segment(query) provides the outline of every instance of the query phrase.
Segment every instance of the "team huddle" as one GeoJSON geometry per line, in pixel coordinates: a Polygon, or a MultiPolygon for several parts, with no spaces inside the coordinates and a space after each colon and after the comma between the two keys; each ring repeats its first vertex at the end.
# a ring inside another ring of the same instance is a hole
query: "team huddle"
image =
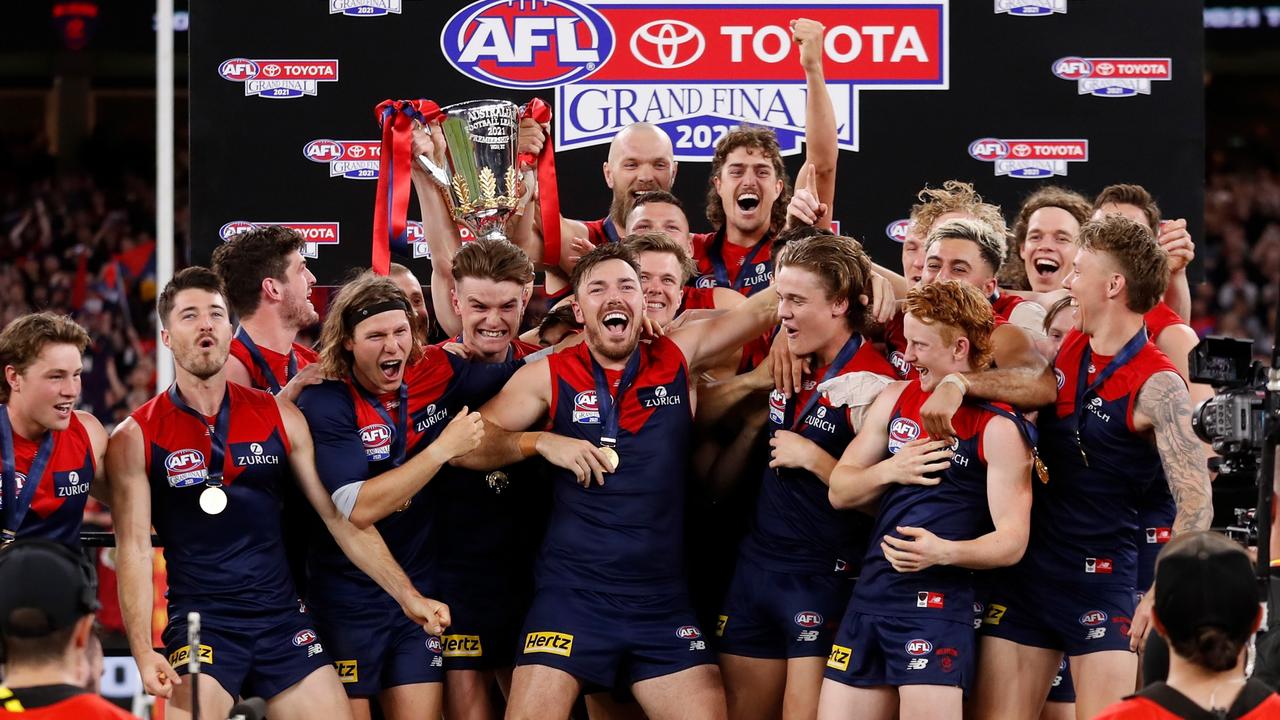
{"type": "MultiPolygon", "coordinates": [[[[635,123],[614,138],[603,172],[614,202],[600,221],[562,220],[563,248],[544,249],[536,212],[515,218],[507,240],[461,241],[445,200],[421,170],[414,173],[434,273],[427,294],[408,267],[357,275],[333,296],[314,349],[295,341],[318,320],[300,236],[282,227],[258,228],[228,240],[204,266],[179,271],[156,301],[177,379],[110,434],[75,406],[86,333],[66,317],[26,315],[1,332],[4,533],[76,544],[87,494],[110,503],[117,535],[120,596],[131,648],[147,691],[170,698],[173,718],[191,711],[186,659],[199,654],[201,716],[222,718],[238,696],[265,697],[272,717],[370,717],[375,698],[386,718],[496,718],[500,688],[509,718],[568,718],[582,695],[591,718],[1089,718],[1134,689],[1156,552],[1172,536],[1210,525],[1208,450],[1190,431],[1191,402],[1208,390],[1187,383],[1190,241],[1182,221],[1162,222],[1152,197],[1137,185],[1111,185],[1090,202],[1071,190],[1046,186],[1027,198],[1013,227],[967,183],[952,181],[919,192],[897,271],[872,261],[858,241],[828,231],[835,200],[835,119],[824,92],[809,92],[806,164],[792,187],[770,130],[733,129],[717,145],[707,195],[712,232],[695,234],[671,188],[677,170],[670,140],[658,127],[635,123]],[[158,652],[152,638],[152,528],[167,559],[170,620],[158,652]],[[734,543],[703,543],[719,527],[704,509],[746,486],[749,499],[734,543]],[[543,270],[553,307],[522,336],[536,270],[543,270]],[[201,613],[200,647],[187,645],[187,612],[201,613]],[[432,315],[446,340],[430,345],[432,315]]],[[[801,19],[792,25],[809,87],[822,90],[821,26],[801,19]]],[[[439,154],[436,136],[427,126],[415,133],[416,154],[439,154]]],[[[540,149],[544,129],[525,122],[521,149],[540,149]]]]}

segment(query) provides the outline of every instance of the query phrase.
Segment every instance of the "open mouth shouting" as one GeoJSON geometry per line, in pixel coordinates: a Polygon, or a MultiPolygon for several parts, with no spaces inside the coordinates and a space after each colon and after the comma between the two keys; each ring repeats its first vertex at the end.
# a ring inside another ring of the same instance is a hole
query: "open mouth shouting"
{"type": "Polygon", "coordinates": [[[1054,258],[1046,256],[1033,259],[1033,269],[1036,277],[1042,280],[1049,281],[1061,268],[1061,264],[1054,258]]]}
{"type": "Polygon", "coordinates": [[[751,214],[760,206],[760,198],[759,194],[753,191],[745,191],[737,196],[736,203],[739,210],[746,214],[751,214]]]}
{"type": "Polygon", "coordinates": [[[386,360],[379,363],[379,368],[385,380],[393,382],[400,379],[404,364],[403,360],[396,359],[394,360],[386,360]]]}
{"type": "Polygon", "coordinates": [[[604,336],[609,339],[625,339],[628,335],[631,319],[628,314],[620,310],[612,310],[605,313],[601,321],[604,332],[604,336]]]}

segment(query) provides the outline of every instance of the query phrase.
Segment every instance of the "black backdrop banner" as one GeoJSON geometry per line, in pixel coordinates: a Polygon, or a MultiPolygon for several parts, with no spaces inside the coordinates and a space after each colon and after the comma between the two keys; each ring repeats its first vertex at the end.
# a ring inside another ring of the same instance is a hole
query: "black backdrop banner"
{"type": "MultiPolygon", "coordinates": [[[[1202,3],[1159,0],[917,0],[757,2],[750,0],[483,0],[470,4],[423,0],[313,0],[279,3],[244,0],[191,0],[190,76],[192,260],[205,263],[218,243],[253,224],[286,223],[304,232],[310,264],[322,284],[338,284],[351,268],[369,266],[380,134],[373,107],[386,98],[428,98],[443,104],[493,97],[523,103],[536,96],[551,103],[564,216],[591,220],[605,215],[611,197],[600,170],[611,136],[628,121],[652,121],[671,134],[680,164],[674,190],[685,201],[694,231],[709,229],[702,216],[712,144],[728,129],[745,121],[776,129],[793,178],[803,161],[804,77],[786,26],[792,18],[809,17],[827,25],[825,73],[837,116],[840,151],[834,217],[884,265],[898,266],[897,234],[919,188],[953,178],[969,180],[1011,220],[1022,198],[1044,183],[1064,185],[1091,196],[1110,182],[1135,182],[1152,190],[1167,217],[1187,217],[1194,238],[1202,238],[1204,143],[1202,3]]],[[[425,282],[430,272],[425,243],[413,243],[415,258],[402,258],[425,282]]]]}

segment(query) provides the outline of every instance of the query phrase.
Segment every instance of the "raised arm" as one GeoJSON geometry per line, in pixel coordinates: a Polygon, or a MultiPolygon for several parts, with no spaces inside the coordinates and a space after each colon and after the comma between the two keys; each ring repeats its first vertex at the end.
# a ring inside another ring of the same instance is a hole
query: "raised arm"
{"type": "MultiPolygon", "coordinates": [[[[453,257],[461,246],[461,237],[457,226],[450,215],[443,196],[438,187],[416,159],[412,164],[412,179],[422,215],[423,232],[431,254],[432,276],[430,285],[432,305],[441,328],[451,337],[461,332],[461,321],[454,309],[450,298],[453,288],[452,265],[453,257]]],[[[439,126],[434,124],[429,132],[421,127],[415,128],[413,135],[413,156],[426,155],[439,165],[443,162],[443,148],[432,141],[442,135],[439,126]]]]}
{"type": "Polygon", "coordinates": [[[347,557],[399,603],[405,614],[433,635],[439,635],[450,624],[449,610],[444,604],[424,597],[418,592],[390,552],[378,531],[372,527],[359,528],[344,518],[325,490],[316,469],[313,441],[307,424],[300,410],[287,401],[277,400],[291,448],[289,460],[293,474],[305,496],[320,517],[347,557]]]}
{"type": "Polygon", "coordinates": [[[767,288],[754,295],[741,305],[728,312],[697,322],[688,324],[672,332],[668,337],[680,347],[691,368],[701,368],[704,364],[762,334],[776,323],[778,295],[772,288],[767,288]]]}
{"type": "MultiPolygon", "coordinates": [[[[826,86],[823,65],[823,40],[824,26],[817,21],[801,18],[791,22],[792,35],[800,50],[800,62],[806,79],[806,131],[805,138],[806,154],[805,163],[814,167],[817,200],[830,208],[834,200],[838,151],[836,118],[831,98],[826,86]]],[[[817,219],[817,226],[829,230],[831,218],[829,212],[817,219]]]]}
{"type": "Polygon", "coordinates": [[[109,441],[105,457],[108,474],[112,477],[111,513],[116,539],[116,563],[118,594],[128,641],[145,689],[150,694],[166,697],[171,695],[173,686],[182,682],[177,673],[152,645],[153,587],[153,549],[150,536],[151,522],[151,500],[146,468],[143,432],[131,417],[118,426],[109,441]]]}
{"type": "Polygon", "coordinates": [[[1165,371],[1153,374],[1139,392],[1135,409],[1135,425],[1140,428],[1148,423],[1153,432],[1169,487],[1177,508],[1172,530],[1175,535],[1209,528],[1213,512],[1210,482],[1204,459],[1202,444],[1192,431],[1190,396],[1186,385],[1178,375],[1172,372],[1165,371]]]}

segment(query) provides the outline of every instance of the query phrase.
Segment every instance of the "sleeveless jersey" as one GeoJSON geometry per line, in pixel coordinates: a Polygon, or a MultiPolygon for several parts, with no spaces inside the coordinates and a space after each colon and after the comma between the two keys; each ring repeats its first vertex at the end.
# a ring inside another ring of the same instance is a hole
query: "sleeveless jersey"
{"type": "MultiPolygon", "coordinates": [[[[1153,482],[1162,482],[1160,456],[1153,442],[1134,431],[1133,414],[1139,390],[1155,372],[1176,372],[1171,362],[1149,340],[1128,363],[1109,376],[1083,409],[1074,407],[1079,368],[1090,337],[1073,329],[1065,338],[1054,364],[1059,388],[1055,406],[1041,410],[1039,417],[1040,451],[1052,477],[1047,484],[1034,483],[1031,539],[1022,565],[1060,581],[1132,588],[1136,581],[1137,551],[1136,544],[1138,498],[1153,482]],[[1080,437],[1087,454],[1087,466],[1076,441],[1077,413],[1082,413],[1080,437]]],[[[1112,359],[1094,355],[1090,383],[1112,359]]]]}
{"type": "MultiPolygon", "coordinates": [[[[394,424],[389,424],[351,378],[342,381],[330,380],[304,389],[298,403],[311,428],[316,448],[316,465],[322,482],[331,494],[349,484],[364,481],[395,468],[400,461],[395,452],[401,443],[395,426],[401,396],[397,391],[376,398],[394,424]]],[[[405,457],[412,456],[435,440],[467,398],[479,392],[496,392],[519,365],[515,363],[484,364],[472,363],[429,345],[420,359],[406,368],[404,378],[407,394],[405,457]]],[[[390,551],[420,591],[430,592],[434,582],[435,564],[431,531],[435,517],[436,491],[434,482],[429,482],[411,498],[407,506],[375,523],[390,551]]],[[[391,606],[395,603],[366,575],[349,561],[327,530],[320,529],[311,548],[309,563],[309,602],[317,605],[363,603],[375,598],[391,606]]]]}
{"type": "MultiPolygon", "coordinates": [[[[504,586],[494,592],[513,589],[516,581],[527,574],[536,552],[539,531],[546,521],[546,495],[543,474],[535,462],[525,461],[502,469],[507,485],[496,493],[487,480],[491,473],[464,469],[446,465],[432,482],[438,492],[438,544],[448,550],[440,556],[440,574],[446,586],[474,589],[480,582],[485,587],[504,586]]],[[[459,402],[477,410],[501,390],[501,385],[489,385],[468,396],[459,396],[459,402]]],[[[541,349],[516,340],[512,345],[512,357],[521,359],[541,349]]]]}
{"type": "MultiPolygon", "coordinates": [[[[253,388],[270,391],[270,384],[262,370],[254,360],[250,350],[239,337],[232,339],[230,354],[242,363],[249,373],[253,388]]],[[[289,358],[288,354],[282,354],[259,345],[258,349],[274,377],[281,387],[287,384],[289,377],[288,372],[289,358]]],[[[298,343],[293,343],[292,349],[296,362],[296,369],[300,370],[309,365],[318,361],[318,355],[314,350],[298,343]]]]}
{"type": "Polygon", "coordinates": [[[610,242],[615,243],[620,242],[621,235],[610,217],[607,216],[599,220],[587,221],[582,222],[586,227],[588,233],[587,237],[590,243],[594,246],[599,246],[610,242]]]}
{"type": "MultiPolygon", "coordinates": [[[[16,476],[16,498],[29,481],[39,483],[31,499],[29,508],[16,531],[16,538],[40,538],[79,548],[81,526],[89,490],[96,471],[96,461],[89,436],[78,415],[73,412],[66,430],[53,430],[53,443],[48,461],[41,478],[28,478],[31,464],[39,448],[41,440],[31,441],[13,432],[16,476]]],[[[3,496],[0,494],[0,510],[3,510],[3,496]]]]}
{"type": "Polygon", "coordinates": [[[723,263],[728,279],[727,286],[748,297],[768,287],[773,275],[772,247],[774,235],[768,232],[754,247],[745,249],[741,258],[736,260],[725,257],[725,229],[710,233],[695,233],[691,235],[694,258],[700,275],[695,282],[696,287],[714,287],[727,283],[717,280],[715,268],[717,258],[723,263]]]}
{"type": "MultiPolygon", "coordinates": [[[[754,526],[743,541],[741,555],[764,569],[798,574],[857,573],[856,567],[865,552],[871,520],[854,510],[835,510],[830,504],[827,484],[801,468],[765,468],[757,500],[754,526]]],[[[775,390],[769,395],[769,426],[772,431],[792,429],[838,459],[854,436],[848,408],[831,406],[823,396],[809,408],[809,399],[817,390],[818,378],[825,377],[828,367],[821,367],[804,379],[801,391],[791,400],[796,413],[808,407],[803,417],[794,418],[792,427],[786,426],[786,398],[775,390]]],[[[865,370],[892,378],[893,370],[870,343],[864,342],[835,375],[865,370]]]]}
{"type": "MultiPolygon", "coordinates": [[[[957,433],[952,446],[952,462],[937,486],[891,484],[881,498],[871,538],[897,535],[895,527],[922,527],[946,540],[972,540],[993,530],[987,499],[987,464],[981,435],[996,412],[966,402],[951,421],[957,433]]],[[[974,593],[972,570],[951,566],[934,566],[919,572],[899,573],[885,558],[879,542],[872,542],[865,556],[859,581],[854,590],[854,602],[874,613],[891,616],[922,616],[966,622],[972,620],[974,593]]],[[[919,409],[932,394],[923,391],[917,379],[904,388],[889,420],[886,458],[895,454],[906,443],[925,435],[919,409]]],[[[1011,407],[995,406],[1011,414],[1011,407]]]]}
{"type": "Polygon", "coordinates": [[[682,303],[680,311],[699,309],[715,309],[714,294],[714,286],[710,287],[685,286],[682,291],[682,303]]]}
{"type": "Polygon", "coordinates": [[[1153,342],[1157,341],[1161,333],[1171,325],[1187,324],[1175,311],[1162,300],[1144,315],[1144,321],[1148,329],[1149,337],[1153,342]]]}
{"type": "Polygon", "coordinates": [[[998,291],[991,303],[994,314],[1005,321],[1009,323],[1011,314],[1018,305],[1027,301],[1023,298],[1009,293],[1003,293],[998,291]]]}
{"type": "Polygon", "coordinates": [[[167,393],[158,394],[131,415],[142,430],[151,495],[152,521],[166,557],[170,604],[235,614],[246,614],[295,606],[298,598],[288,569],[281,526],[281,486],[292,481],[287,456],[291,449],[275,398],[266,392],[227,383],[230,418],[223,469],[223,489],[227,496],[226,508],[218,515],[208,515],[198,506],[211,461],[211,444],[207,425],[175,406],[167,393]]]}
{"type": "MultiPolygon", "coordinates": [[[[537,586],[571,588],[628,595],[676,594],[686,591],[682,567],[686,463],[693,426],[687,365],[682,350],[667,337],[638,345],[639,367],[634,383],[617,401],[620,422],[616,449],[621,460],[616,472],[606,475],[604,486],[581,487],[572,472],[556,467],[550,468],[553,507],[537,570],[537,586]]],[[[558,434],[600,444],[601,422],[588,343],[583,343],[548,357],[551,376],[550,429],[558,434]]],[[[606,371],[607,381],[616,388],[622,372],[606,371]]]]}

